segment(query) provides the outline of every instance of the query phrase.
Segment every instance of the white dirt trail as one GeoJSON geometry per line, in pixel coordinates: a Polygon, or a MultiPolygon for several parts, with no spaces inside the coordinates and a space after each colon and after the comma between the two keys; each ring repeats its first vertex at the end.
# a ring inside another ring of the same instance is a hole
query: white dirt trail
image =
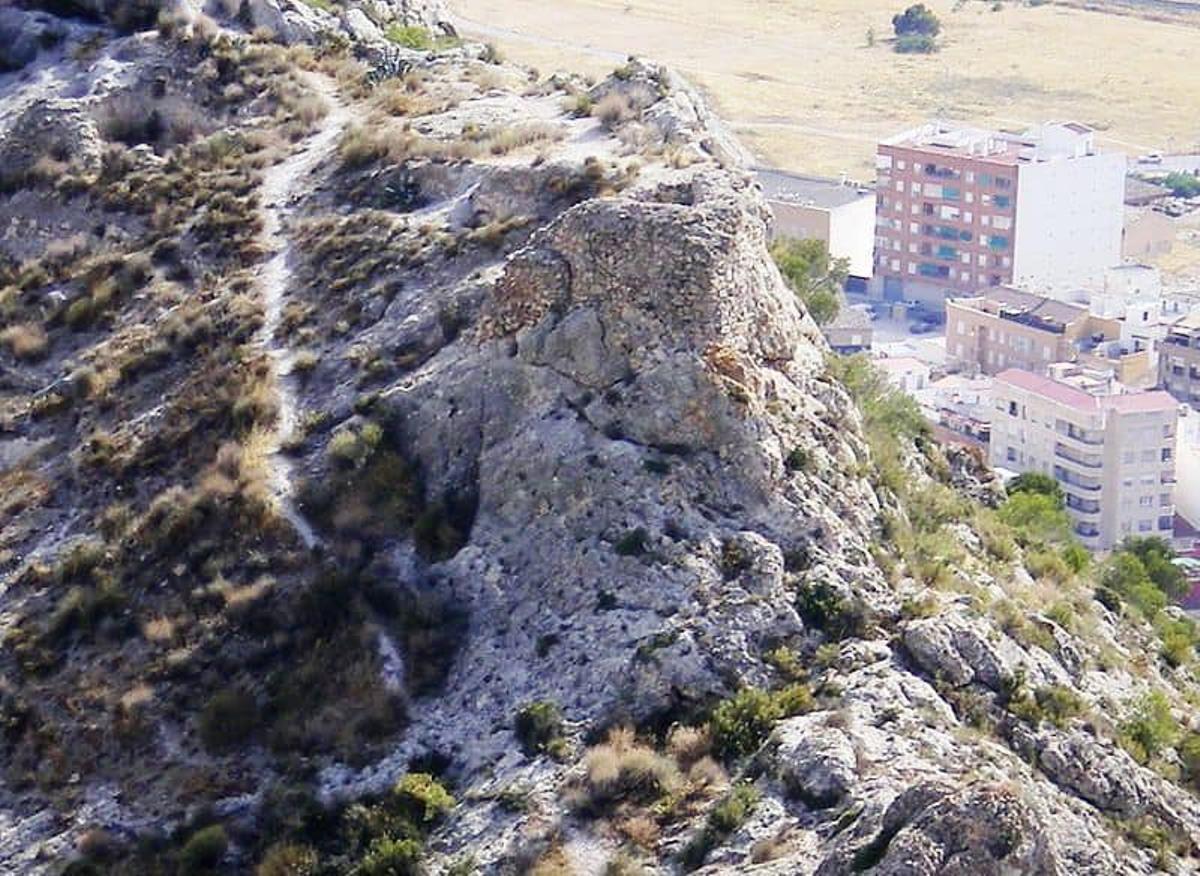
{"type": "Polygon", "coordinates": [[[274,253],[257,276],[266,316],[259,334],[259,342],[270,358],[277,388],[279,412],[275,426],[264,449],[267,460],[270,486],[281,513],[295,529],[306,546],[311,549],[320,543],[313,526],[295,506],[291,462],[281,450],[295,430],[298,419],[297,394],[293,372],[294,351],[277,337],[288,287],[292,281],[292,245],[284,230],[285,220],[295,211],[295,201],[311,189],[313,171],[336,150],[342,133],[352,119],[352,112],[341,100],[329,78],[310,73],[308,79],[312,87],[325,101],[329,109],[316,130],[288,158],[265,171],[260,189],[262,226],[261,239],[268,251],[274,253]]]}

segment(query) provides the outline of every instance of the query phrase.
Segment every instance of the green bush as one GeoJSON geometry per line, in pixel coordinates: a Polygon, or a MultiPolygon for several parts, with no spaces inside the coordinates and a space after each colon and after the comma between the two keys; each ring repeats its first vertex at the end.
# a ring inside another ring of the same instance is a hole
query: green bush
{"type": "Polygon", "coordinates": [[[1150,578],[1141,560],[1132,553],[1117,550],[1109,559],[1101,573],[1099,585],[1102,590],[1109,592],[1130,603],[1144,616],[1152,619],[1166,604],[1167,600],[1165,595],[1150,578]]]}
{"type": "Polygon", "coordinates": [[[413,839],[379,838],[373,842],[354,873],[358,876],[421,876],[422,872],[421,866],[422,850],[420,842],[413,839]]]}
{"type": "Polygon", "coordinates": [[[404,26],[397,24],[392,24],[387,28],[385,35],[389,40],[403,47],[418,50],[427,50],[433,47],[434,42],[430,33],[423,28],[415,26],[404,26]]]}
{"type": "Polygon", "coordinates": [[[315,850],[307,846],[289,843],[279,843],[270,847],[254,871],[256,876],[314,876],[318,871],[319,859],[315,850]]]}
{"type": "Polygon", "coordinates": [[[747,821],[760,799],[759,792],[749,783],[739,783],[710,812],[705,825],[689,842],[681,852],[680,859],[683,870],[689,871],[700,867],[710,852],[747,821]]]}
{"type": "Polygon", "coordinates": [[[1140,763],[1147,763],[1163,750],[1173,745],[1180,735],[1180,727],[1171,714],[1169,703],[1164,694],[1159,691],[1150,691],[1138,701],[1130,718],[1121,725],[1119,740],[1124,748],[1140,763]]]}
{"type": "Polygon", "coordinates": [[[1171,172],[1163,179],[1163,184],[1172,190],[1173,194],[1179,197],[1191,198],[1200,195],[1200,176],[1182,172],[1171,172]]]}
{"type": "Polygon", "coordinates": [[[830,639],[837,640],[852,636],[860,636],[868,625],[864,607],[851,598],[843,597],[830,583],[819,581],[799,588],[796,598],[797,610],[806,623],[825,632],[830,639]]]}
{"type": "Polygon", "coordinates": [[[393,794],[402,811],[413,821],[419,823],[431,823],[439,820],[450,812],[455,806],[455,799],[444,787],[441,783],[428,774],[419,772],[406,774],[395,787],[393,794]]]}
{"type": "Polygon", "coordinates": [[[1169,666],[1178,667],[1187,664],[1195,657],[1197,644],[1200,640],[1195,623],[1185,618],[1173,619],[1164,617],[1159,619],[1156,625],[1162,644],[1162,657],[1169,666]]]}
{"type": "Polygon", "coordinates": [[[819,326],[833,321],[841,310],[842,290],[848,276],[849,260],[831,258],[824,241],[817,239],[799,239],[780,237],[771,244],[770,252],[781,273],[809,314],[819,326]]]}
{"type": "Polygon", "coordinates": [[[192,834],[181,849],[179,856],[179,870],[182,876],[193,876],[215,872],[226,852],[229,844],[225,830],[219,825],[212,825],[201,829],[192,834]]]}
{"type": "Polygon", "coordinates": [[[735,758],[745,756],[757,751],[769,735],[774,725],[779,719],[809,711],[813,703],[811,691],[806,684],[795,683],[773,693],[752,687],[743,688],[731,698],[721,702],[714,710],[708,724],[713,741],[714,750],[724,758],[735,758]]]}
{"type": "Polygon", "coordinates": [[[908,54],[931,54],[937,51],[938,47],[935,38],[920,34],[911,34],[897,38],[893,45],[895,53],[908,54]]]}
{"type": "Polygon", "coordinates": [[[560,709],[555,703],[547,701],[535,701],[525,706],[517,713],[514,726],[516,736],[526,756],[532,757],[544,753],[555,754],[562,744],[563,720],[560,709]]]}
{"type": "Polygon", "coordinates": [[[1027,472],[1018,475],[1007,484],[1006,491],[1010,497],[1019,493],[1030,493],[1044,495],[1052,499],[1058,508],[1063,508],[1065,500],[1061,486],[1052,476],[1038,472],[1027,472]]]}

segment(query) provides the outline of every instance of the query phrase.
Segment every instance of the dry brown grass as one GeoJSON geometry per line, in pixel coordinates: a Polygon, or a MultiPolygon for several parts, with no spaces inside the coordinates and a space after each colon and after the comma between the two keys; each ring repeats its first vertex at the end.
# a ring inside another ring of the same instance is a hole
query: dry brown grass
{"type": "Polygon", "coordinates": [[[848,5],[837,0],[764,4],[746,0],[704,5],[701,15],[692,0],[651,0],[619,8],[608,0],[566,0],[548,17],[540,0],[453,0],[452,9],[466,18],[525,35],[499,39],[501,49],[512,59],[539,67],[606,75],[613,69],[612,53],[633,54],[678,68],[707,90],[739,135],[766,159],[797,170],[872,178],[874,146],[880,138],[938,114],[1000,127],[1017,127],[1049,118],[1072,119],[1101,126],[1107,144],[1133,151],[1189,147],[1199,135],[1188,107],[1194,104],[1194,65],[1189,64],[1196,28],[1049,4],[1033,7],[1010,2],[994,13],[989,4],[936,0],[929,5],[943,20],[943,48],[936,56],[897,56],[886,41],[897,6],[892,0],[874,0],[848,5]],[[865,44],[868,27],[879,37],[874,48],[865,44]]]}
{"type": "Polygon", "coordinates": [[[15,358],[25,361],[33,361],[42,357],[46,352],[48,345],[48,338],[46,332],[40,325],[33,323],[21,323],[7,328],[0,332],[0,344],[8,350],[15,358]]]}

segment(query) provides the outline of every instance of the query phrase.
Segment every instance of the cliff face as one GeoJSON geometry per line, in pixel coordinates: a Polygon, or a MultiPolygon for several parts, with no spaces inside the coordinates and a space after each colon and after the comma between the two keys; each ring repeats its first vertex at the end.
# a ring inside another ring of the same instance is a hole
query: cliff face
{"type": "MultiPolygon", "coordinates": [[[[1113,874],[1191,867],[1200,824],[1184,737],[1192,720],[1190,656],[1172,669],[1149,625],[1096,602],[1084,578],[1049,579],[976,500],[996,500],[991,475],[963,454],[945,457],[852,396],[765,250],[769,215],[732,142],[692,91],[668,71],[633,62],[599,84],[531,75],[478,46],[407,49],[350,26],[362,11],[379,29],[386,17],[366,4],[327,11],[250,2],[237,17],[176,10],[157,33],[120,36],[101,25],[30,15],[28,26],[55,29],[22,77],[0,76],[2,378],[3,794],[0,798],[0,861],[14,873],[109,865],[116,872],[360,872],[613,873],[646,872],[1113,874]],[[269,13],[288,48],[238,29],[269,13]],[[429,772],[454,793],[453,805],[418,778],[429,772]]],[[[390,4],[395,20],[433,29],[440,9],[390,4]]]]}

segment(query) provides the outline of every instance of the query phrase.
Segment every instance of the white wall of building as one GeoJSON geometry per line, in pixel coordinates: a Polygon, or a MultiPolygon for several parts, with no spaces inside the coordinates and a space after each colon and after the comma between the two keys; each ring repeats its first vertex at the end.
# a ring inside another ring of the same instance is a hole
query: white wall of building
{"type": "Polygon", "coordinates": [[[1178,425],[1176,453],[1176,466],[1175,505],[1178,512],[1193,525],[1200,525],[1200,409],[1184,406],[1180,410],[1178,425]]]}
{"type": "Polygon", "coordinates": [[[828,244],[831,255],[849,259],[851,276],[870,278],[873,273],[873,256],[876,214],[875,197],[874,193],[833,209],[830,214],[828,244]]]}
{"type": "Polygon", "coordinates": [[[1121,263],[1126,159],[1122,153],[1102,153],[1094,155],[1023,164],[1018,167],[1013,275],[1014,282],[1039,292],[1051,292],[1056,287],[1072,287],[1103,283],[1106,269],[1121,263]]]}

